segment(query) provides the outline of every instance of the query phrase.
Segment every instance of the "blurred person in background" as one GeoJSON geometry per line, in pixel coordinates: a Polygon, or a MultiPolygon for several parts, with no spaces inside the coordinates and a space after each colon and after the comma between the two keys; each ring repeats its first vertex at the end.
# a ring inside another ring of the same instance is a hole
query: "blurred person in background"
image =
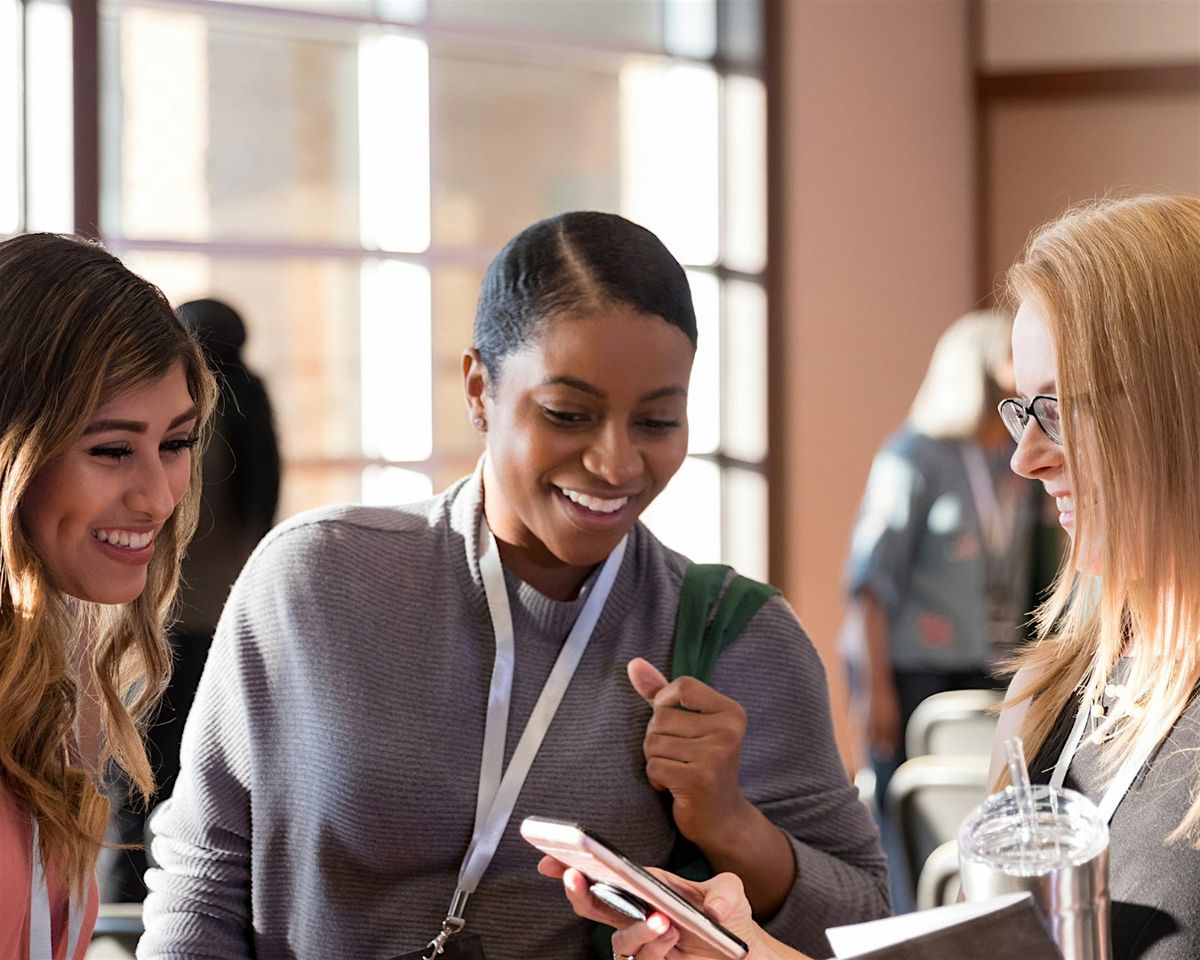
{"type": "MultiPolygon", "coordinates": [[[[1035,485],[1011,472],[1007,464],[1015,446],[996,411],[998,401],[1012,392],[1011,317],[998,312],[978,311],[959,318],[940,337],[906,423],[888,439],[874,460],[852,538],[847,575],[849,596],[861,619],[859,649],[847,651],[856,699],[866,707],[866,736],[875,777],[875,797],[880,813],[892,775],[906,757],[904,734],[914,710],[927,697],[946,690],[1001,687],[996,670],[1022,640],[1039,578],[1037,544],[1042,499],[1035,485]]],[[[893,865],[893,902],[899,912],[911,908],[911,896],[900,843],[881,816],[886,851],[893,865]]]]}
{"type": "MultiPolygon", "coordinates": [[[[177,313],[199,339],[211,371],[216,375],[220,393],[212,421],[214,431],[203,463],[203,487],[198,528],[182,564],[179,618],[168,633],[175,665],[172,677],[148,734],[148,751],[156,776],[156,790],[149,806],[170,797],[178,773],[180,742],[222,608],[235,579],[259,540],[271,529],[279,502],[280,457],[269,398],[261,379],[246,367],[241,353],[247,337],[244,321],[234,309],[219,300],[203,299],[182,303],[177,313]]],[[[147,863],[143,841],[148,807],[133,795],[128,780],[117,777],[112,792],[122,801],[114,807],[110,837],[131,849],[106,848],[101,857],[101,897],[103,902],[142,901],[146,892],[143,878],[147,863]]]]}

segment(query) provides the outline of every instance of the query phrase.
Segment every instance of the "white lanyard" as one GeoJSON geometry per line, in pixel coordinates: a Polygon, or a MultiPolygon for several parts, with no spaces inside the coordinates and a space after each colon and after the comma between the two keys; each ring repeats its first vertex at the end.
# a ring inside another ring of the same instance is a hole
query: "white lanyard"
{"type": "MultiPolygon", "coordinates": [[[[51,907],[49,893],[40,850],[38,826],[36,816],[31,816],[32,826],[32,874],[31,878],[29,960],[54,960],[51,930],[51,907]]],[[[84,911],[68,903],[68,943],[66,955],[67,960],[73,960],[81,934],[84,911]]]]}
{"type": "Polygon", "coordinates": [[[1003,515],[997,494],[995,481],[982,451],[975,443],[961,443],[960,449],[980,526],[980,531],[988,556],[999,557],[1006,551],[1012,533],[1011,526],[1003,515]]]}
{"type": "Polygon", "coordinates": [[[463,915],[468,897],[473,894],[494,855],[533,762],[595,628],[622,563],[628,537],[624,537],[606,560],[563,646],[525,726],[506,770],[502,770],[515,661],[514,633],[507,589],[497,544],[483,516],[479,528],[480,569],[493,628],[496,650],[489,693],[473,836],[459,871],[457,888],[439,934],[427,946],[426,960],[431,960],[444,952],[445,943],[465,926],[463,915]]]}
{"type": "MultiPolygon", "coordinates": [[[[1144,736],[1135,745],[1135,749],[1118,769],[1097,808],[1107,823],[1111,821],[1116,809],[1121,802],[1158,743],[1154,742],[1147,743],[1148,737],[1144,736]]],[[[1081,705],[1069,737],[1057,762],[1049,784],[1052,788],[1061,789],[1067,772],[1080,743],[1091,712],[1090,704],[1081,700],[1081,705]]]]}

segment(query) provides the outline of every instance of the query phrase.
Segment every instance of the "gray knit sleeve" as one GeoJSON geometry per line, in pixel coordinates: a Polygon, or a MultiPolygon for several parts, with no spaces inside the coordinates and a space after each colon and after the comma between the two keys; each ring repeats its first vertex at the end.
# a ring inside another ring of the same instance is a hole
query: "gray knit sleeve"
{"type": "Polygon", "coordinates": [[[775,938],[817,958],[831,955],[824,931],[829,927],[887,916],[890,911],[887,870],[874,823],[847,776],[835,744],[824,665],[785,601],[779,597],[769,602],[719,658],[711,680],[715,689],[739,701],[747,712],[748,722],[739,775],[745,796],[789,837],[797,866],[796,881],[777,914],[765,926],[775,938]]]}
{"type": "Polygon", "coordinates": [[[260,661],[254,654],[255,626],[252,615],[269,615],[274,604],[252,601],[254,573],[265,565],[266,544],[260,547],[235,586],[220,622],[182,741],[181,770],[171,799],[162,804],[152,816],[153,855],[161,866],[146,873],[148,892],[143,913],[146,931],[136,949],[139,960],[175,958],[226,960],[251,957],[251,854],[250,799],[251,768],[247,708],[254,695],[266,693],[260,661]]]}

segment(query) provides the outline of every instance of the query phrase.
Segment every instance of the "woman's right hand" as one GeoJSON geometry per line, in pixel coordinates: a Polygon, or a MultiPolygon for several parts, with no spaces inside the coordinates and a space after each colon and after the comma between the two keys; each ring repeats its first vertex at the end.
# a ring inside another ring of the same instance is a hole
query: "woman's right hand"
{"type": "MultiPolygon", "coordinates": [[[[590,893],[587,878],[576,869],[567,867],[550,857],[544,857],[537,867],[545,876],[561,877],[566,895],[577,915],[617,928],[612,939],[613,956],[635,957],[639,960],[716,960],[720,954],[702,947],[679,948],[680,932],[663,914],[656,912],[645,921],[636,922],[604,905],[590,893]]],[[[802,955],[780,944],[765,933],[752,918],[751,909],[738,876],[726,872],[702,883],[695,883],[659,869],[649,868],[652,873],[693,903],[700,904],[707,915],[724,926],[750,947],[745,960],[809,960],[802,955]]]]}

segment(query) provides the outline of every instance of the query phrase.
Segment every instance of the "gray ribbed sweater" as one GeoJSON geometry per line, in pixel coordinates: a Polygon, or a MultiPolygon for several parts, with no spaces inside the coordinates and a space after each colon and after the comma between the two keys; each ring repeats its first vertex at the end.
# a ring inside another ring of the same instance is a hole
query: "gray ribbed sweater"
{"type": "MultiPolygon", "coordinates": [[[[230,595],[185,734],[180,776],[174,796],[155,816],[157,871],[150,871],[140,958],[391,958],[422,947],[440,926],[472,831],[485,711],[494,645],[476,554],[481,484],[472,476],[432,501],[395,508],[335,507],[304,514],[280,526],[259,546],[230,595]]],[[[667,803],[645,780],[642,741],[650,711],[626,681],[625,663],[640,655],[667,671],[682,572],[688,564],[638,525],[595,633],[529,775],[497,854],[467,910],[468,931],[482,935],[489,960],[588,957],[588,925],[573,916],[557,884],[536,874],[537,852],[518,837],[518,824],[529,813],[578,820],[644,864],[663,863],[676,838],[667,803]]],[[[823,666],[786,603],[774,598],[721,657],[711,683],[746,707],[749,719],[740,775],[746,796],[792,838],[799,878],[769,929],[779,938],[815,955],[826,955],[825,927],[877,917],[888,910],[885,869],[872,823],[847,780],[833,742],[823,666]]],[[[512,750],[582,600],[555,603],[509,575],[517,651],[507,750],[512,750]]]]}

